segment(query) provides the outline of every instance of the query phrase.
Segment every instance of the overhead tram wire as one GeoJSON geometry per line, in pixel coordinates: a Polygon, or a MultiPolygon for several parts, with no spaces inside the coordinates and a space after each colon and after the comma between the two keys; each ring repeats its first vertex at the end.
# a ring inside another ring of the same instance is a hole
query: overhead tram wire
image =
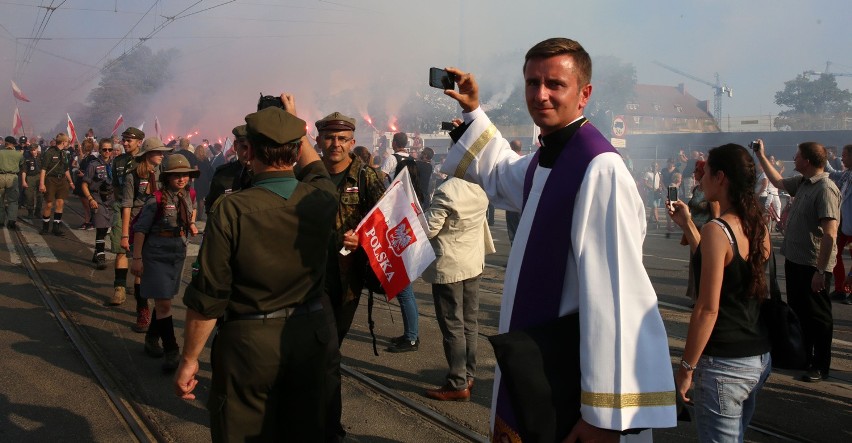
{"type": "Polygon", "coordinates": [[[56,6],[53,6],[53,0],[52,0],[50,6],[44,7],[47,10],[41,26],[25,52],[22,65],[21,66],[20,72],[15,72],[18,76],[23,74],[30,61],[35,48],[35,47],[42,38],[47,27],[54,12],[62,6],[68,0],[64,0],[56,6]]]}

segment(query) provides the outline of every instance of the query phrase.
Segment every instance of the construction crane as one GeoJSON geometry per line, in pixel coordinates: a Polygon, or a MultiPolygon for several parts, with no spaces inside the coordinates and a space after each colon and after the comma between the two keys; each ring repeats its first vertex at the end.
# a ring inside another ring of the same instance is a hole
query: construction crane
{"type": "Polygon", "coordinates": [[[831,60],[826,62],[826,67],[824,72],[814,71],[812,70],[804,71],[802,75],[806,77],[811,76],[820,76],[824,74],[829,75],[835,76],[835,77],[839,76],[852,77],[852,73],[836,73],[830,72],[830,67],[832,64],[831,60]]]}
{"type": "Polygon", "coordinates": [[[668,70],[709,86],[713,88],[714,92],[714,117],[718,126],[721,127],[722,111],[722,95],[726,95],[730,98],[733,94],[732,89],[726,85],[721,84],[718,72],[714,74],[715,78],[715,84],[684,72],[678,69],[660,62],[658,61],[653,61],[653,63],[668,70]]]}

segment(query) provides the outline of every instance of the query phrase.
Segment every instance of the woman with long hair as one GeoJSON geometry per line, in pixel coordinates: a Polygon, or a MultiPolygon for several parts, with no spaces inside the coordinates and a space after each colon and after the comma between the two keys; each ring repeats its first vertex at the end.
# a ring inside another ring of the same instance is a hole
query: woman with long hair
{"type": "MultiPolygon", "coordinates": [[[[165,146],[159,138],[151,137],[144,141],[141,148],[135,155],[136,167],[127,175],[122,191],[122,235],[121,244],[123,248],[132,251],[130,243],[130,233],[131,223],[137,216],[148,199],[158,188],[160,165],[163,161],[165,152],[172,150],[165,146]]],[[[140,333],[147,332],[150,322],[150,312],[147,300],[141,297],[140,280],[137,276],[134,280],[134,296],[136,303],[137,321],[132,327],[133,331],[140,333]]]]}
{"type": "Polygon", "coordinates": [[[767,328],[760,316],[760,305],[767,293],[767,281],[764,270],[771,250],[770,241],[762,210],[755,195],[755,164],[749,151],[740,145],[726,144],[710,151],[701,184],[706,200],[718,202],[721,215],[705,224],[699,233],[691,219],[687,205],[681,201],[672,202],[670,216],[683,230],[694,253],[693,260],[698,296],[691,318],[684,352],[676,377],[676,387],[679,397],[686,402],[694,401],[699,441],[743,441],[744,432],[753,415],[757,395],[771,371],[770,344],[767,328]],[[694,389],[690,399],[687,394],[694,382],[694,389]]]}

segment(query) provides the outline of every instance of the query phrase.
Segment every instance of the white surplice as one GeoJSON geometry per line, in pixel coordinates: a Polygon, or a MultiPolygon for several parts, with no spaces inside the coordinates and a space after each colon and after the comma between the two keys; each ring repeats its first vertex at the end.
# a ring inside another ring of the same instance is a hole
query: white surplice
{"type": "MultiPolygon", "coordinates": [[[[597,427],[618,430],[634,428],[676,427],[674,384],[666,332],[657,305],[657,297],[642,263],[642,246],[646,231],[645,210],[634,181],[618,153],[604,153],[594,158],[588,167],[575,201],[572,230],[573,251],[568,255],[559,316],[580,311],[581,339],[581,414],[585,421],[597,427]]],[[[462,115],[469,126],[458,142],[452,145],[441,171],[480,184],[494,206],[512,211],[521,211],[524,179],[533,156],[517,157],[481,108],[462,115]]],[[[537,166],[528,200],[520,221],[506,271],[499,325],[499,333],[508,331],[522,261],[532,224],[543,188],[552,169],[537,166]]],[[[499,368],[495,377],[493,400],[496,400],[500,377],[499,368]]],[[[492,402],[492,430],[496,403],[492,402]]],[[[650,432],[643,432],[639,439],[650,436],[650,432]]]]}

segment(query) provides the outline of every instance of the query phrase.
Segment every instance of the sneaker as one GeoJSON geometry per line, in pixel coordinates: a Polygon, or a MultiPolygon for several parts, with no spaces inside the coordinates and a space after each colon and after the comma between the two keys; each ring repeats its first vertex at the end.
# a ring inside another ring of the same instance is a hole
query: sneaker
{"type": "Polygon", "coordinates": [[[840,302],[843,304],[848,305],[852,305],[852,294],[846,294],[846,297],[840,302]]]}
{"type": "Polygon", "coordinates": [[[112,306],[116,306],[120,305],[124,303],[126,299],[126,290],[124,286],[114,287],[114,294],[107,304],[112,306]]]}
{"type": "Polygon", "coordinates": [[[178,368],[181,359],[179,348],[171,350],[164,351],[165,360],[161,366],[162,371],[167,374],[172,373],[178,368]]]}
{"type": "Polygon", "coordinates": [[[810,369],[802,375],[801,379],[806,382],[815,383],[819,382],[825,378],[819,369],[810,369]]]}
{"type": "Polygon", "coordinates": [[[45,235],[49,234],[50,232],[50,224],[49,224],[46,226],[43,224],[40,234],[45,235]]]}
{"type": "Polygon", "coordinates": [[[830,299],[833,300],[838,301],[842,301],[846,299],[850,294],[842,291],[832,291],[829,295],[830,299]]]}
{"type": "Polygon", "coordinates": [[[94,224],[90,222],[86,228],[87,231],[90,231],[95,229],[94,224]]]}
{"type": "Polygon", "coordinates": [[[95,268],[98,270],[106,270],[107,268],[105,257],[103,254],[96,256],[96,259],[95,264],[96,262],[95,268]]]}
{"type": "Polygon", "coordinates": [[[150,310],[147,306],[137,310],[137,319],[135,324],[130,328],[135,332],[140,333],[144,333],[148,331],[150,324],[150,310]]]}
{"type": "Polygon", "coordinates": [[[77,228],[75,229],[80,230],[87,230],[87,228],[89,224],[88,222],[84,222],[77,228]]]}
{"type": "Polygon", "coordinates": [[[413,341],[407,340],[401,341],[403,342],[396,343],[391,346],[387,348],[387,351],[394,353],[398,353],[407,352],[417,351],[419,347],[419,339],[413,341]]]}
{"type": "Polygon", "coordinates": [[[149,356],[153,358],[158,358],[163,357],[164,351],[159,341],[159,337],[147,334],[146,334],[145,338],[144,349],[145,353],[149,356]]]}

